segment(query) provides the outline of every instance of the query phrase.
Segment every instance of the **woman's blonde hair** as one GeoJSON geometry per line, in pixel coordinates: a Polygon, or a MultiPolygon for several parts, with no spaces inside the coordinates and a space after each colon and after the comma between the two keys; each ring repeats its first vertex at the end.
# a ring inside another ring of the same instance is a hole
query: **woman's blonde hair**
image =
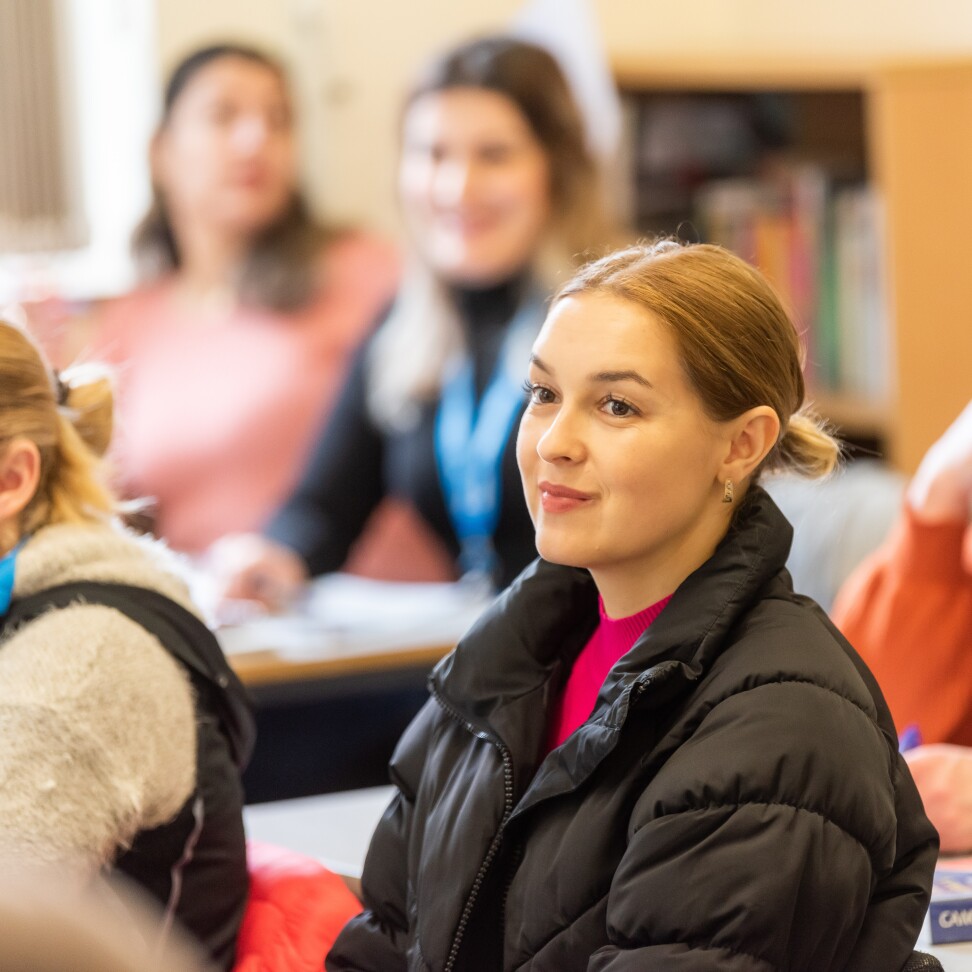
{"type": "Polygon", "coordinates": [[[686,245],[669,239],[623,249],[581,268],[554,298],[554,302],[573,295],[598,293],[616,296],[647,310],[669,328],[675,340],[685,372],[710,418],[725,422],[756,406],[768,405],[775,411],[781,422],[780,437],[759,468],[769,470],[791,470],[812,478],[830,474],[839,461],[840,447],[821,420],[814,416],[805,402],[802,347],[797,331],[773,288],[759,271],[724,248],[707,244],[686,245]]]}
{"type": "Polygon", "coordinates": [[[113,417],[112,387],[106,375],[90,366],[68,370],[59,376],[49,368],[39,348],[23,329],[0,319],[0,454],[17,438],[26,438],[36,445],[40,454],[40,477],[36,493],[21,514],[20,531],[24,535],[50,523],[91,523],[111,518],[117,506],[103,479],[100,459],[110,443],[113,417]]]}
{"type": "MultiPolygon", "coordinates": [[[[549,292],[579,263],[618,243],[621,235],[607,211],[605,191],[598,164],[587,143],[583,118],[566,79],[554,56],[539,46],[507,36],[489,36],[450,49],[427,65],[405,100],[405,111],[422,96],[459,88],[481,89],[504,95],[523,114],[547,158],[550,171],[551,218],[549,228],[529,269],[538,283],[549,292]]],[[[449,361],[462,347],[461,329],[444,285],[419,260],[413,260],[395,304],[372,347],[369,375],[369,408],[381,423],[395,425],[415,412],[408,406],[432,399],[438,393],[449,361]]]]}

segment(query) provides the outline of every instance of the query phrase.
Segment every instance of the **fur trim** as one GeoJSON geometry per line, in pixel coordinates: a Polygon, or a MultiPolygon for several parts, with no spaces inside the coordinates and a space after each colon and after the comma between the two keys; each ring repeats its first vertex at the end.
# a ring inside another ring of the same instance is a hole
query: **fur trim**
{"type": "Polygon", "coordinates": [[[14,591],[14,598],[25,597],[51,587],[77,581],[98,581],[129,584],[160,592],[199,616],[201,612],[192,602],[189,591],[190,570],[188,564],[159,541],[134,535],[121,528],[98,524],[87,525],[57,524],[41,528],[30,538],[17,558],[14,591]]]}

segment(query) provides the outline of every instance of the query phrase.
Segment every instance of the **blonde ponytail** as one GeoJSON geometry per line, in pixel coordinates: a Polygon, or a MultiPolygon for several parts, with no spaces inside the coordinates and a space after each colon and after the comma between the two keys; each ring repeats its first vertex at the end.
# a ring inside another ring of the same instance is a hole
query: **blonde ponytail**
{"type": "Polygon", "coordinates": [[[70,370],[60,377],[49,369],[39,348],[22,329],[0,320],[0,451],[13,439],[23,437],[33,441],[40,453],[41,467],[37,491],[21,515],[20,530],[25,534],[51,523],[91,523],[110,519],[116,511],[116,502],[105,481],[101,458],[110,442],[113,412],[113,393],[106,374],[89,366],[70,370]]]}

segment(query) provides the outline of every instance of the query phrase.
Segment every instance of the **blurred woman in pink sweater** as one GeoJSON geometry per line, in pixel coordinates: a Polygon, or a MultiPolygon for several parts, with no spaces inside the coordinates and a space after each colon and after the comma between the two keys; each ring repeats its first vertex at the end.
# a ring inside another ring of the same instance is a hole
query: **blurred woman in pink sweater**
{"type": "Polygon", "coordinates": [[[165,89],[162,119],[150,148],[154,201],[134,236],[134,249],[145,282],[139,289],[105,308],[88,354],[118,365],[120,421],[115,460],[125,494],[152,497],[155,530],[179,550],[200,552],[225,533],[258,529],[291,491],[310,445],[343,378],[348,358],[393,295],[398,259],[389,245],[361,234],[324,228],[314,221],[298,191],[292,102],[283,68],[272,57],[251,48],[227,44],[200,49],[178,64],[165,89]]]}

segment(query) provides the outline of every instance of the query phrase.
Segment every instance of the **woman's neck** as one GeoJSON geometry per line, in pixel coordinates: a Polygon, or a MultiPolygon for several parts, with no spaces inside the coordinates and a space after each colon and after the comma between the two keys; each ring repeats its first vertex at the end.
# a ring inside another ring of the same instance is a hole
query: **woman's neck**
{"type": "Polygon", "coordinates": [[[633,615],[672,594],[696,570],[711,558],[729,529],[732,515],[721,510],[714,510],[693,528],[675,540],[645,555],[624,561],[590,566],[589,570],[602,599],[605,612],[609,618],[623,618],[633,615]]]}
{"type": "Polygon", "coordinates": [[[470,332],[505,327],[516,311],[526,288],[526,273],[519,273],[501,282],[484,287],[452,285],[448,289],[448,293],[459,313],[462,324],[470,332]]]}
{"type": "Polygon", "coordinates": [[[610,620],[622,619],[633,616],[672,595],[684,578],[680,580],[661,580],[654,584],[645,584],[635,577],[619,578],[592,570],[591,572],[601,598],[605,616],[610,620]]]}
{"type": "Polygon", "coordinates": [[[208,228],[189,225],[180,228],[177,234],[180,262],[178,277],[184,296],[195,301],[210,302],[217,296],[228,298],[232,296],[237,271],[246,251],[245,243],[238,236],[217,232],[208,228]]]}
{"type": "Polygon", "coordinates": [[[477,395],[482,394],[492,375],[499,357],[508,326],[516,313],[527,289],[526,274],[519,274],[499,284],[480,288],[453,286],[449,288],[449,295],[457,310],[465,344],[474,366],[474,378],[477,395]]]}

